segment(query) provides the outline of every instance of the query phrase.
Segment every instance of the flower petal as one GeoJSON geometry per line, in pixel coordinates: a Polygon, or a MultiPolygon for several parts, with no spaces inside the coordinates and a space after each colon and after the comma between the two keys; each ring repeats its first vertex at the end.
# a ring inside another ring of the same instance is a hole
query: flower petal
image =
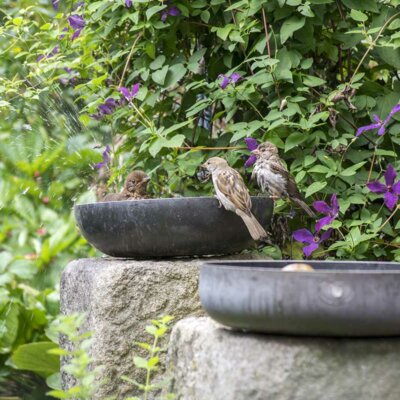
{"type": "Polygon", "coordinates": [[[340,207],[338,202],[336,194],[333,194],[331,197],[331,204],[332,214],[336,216],[339,214],[340,207]]]}
{"type": "Polygon", "coordinates": [[[58,11],[59,5],[59,0],[52,0],[52,2],[54,10],[58,11]]]}
{"type": "Polygon", "coordinates": [[[396,183],[392,185],[392,192],[395,194],[400,195],[400,181],[396,182],[396,183]]]}
{"type": "Polygon", "coordinates": [[[297,241],[305,243],[314,243],[314,235],[308,230],[304,228],[303,228],[293,232],[293,238],[297,241]]]}
{"type": "Polygon", "coordinates": [[[179,8],[175,6],[172,6],[168,8],[167,13],[168,15],[173,16],[177,16],[181,15],[181,12],[179,8]]]}
{"type": "Polygon", "coordinates": [[[331,234],[332,234],[333,230],[334,229],[330,228],[321,235],[319,243],[321,243],[329,238],[330,238],[331,234]]]}
{"type": "Polygon", "coordinates": [[[80,15],[76,14],[72,14],[68,19],[69,25],[70,25],[72,29],[77,30],[77,29],[81,29],[85,26],[85,22],[84,18],[80,15]]]}
{"type": "Polygon", "coordinates": [[[379,124],[383,123],[382,122],[380,118],[379,119],[378,115],[374,114],[373,117],[374,121],[379,124]]]}
{"type": "Polygon", "coordinates": [[[307,258],[308,257],[313,253],[316,249],[318,249],[319,245],[318,243],[312,243],[303,248],[303,252],[307,258]]]}
{"type": "Polygon", "coordinates": [[[391,164],[389,164],[386,171],[384,175],[385,179],[386,185],[389,186],[393,185],[395,179],[397,175],[397,173],[391,164]]]}
{"type": "Polygon", "coordinates": [[[388,209],[393,210],[398,200],[398,195],[390,192],[389,191],[385,193],[384,198],[384,202],[388,209]]]}
{"type": "Polygon", "coordinates": [[[381,136],[385,134],[385,124],[384,124],[379,128],[378,133],[378,135],[381,136]]]}
{"type": "Polygon", "coordinates": [[[132,98],[136,96],[140,88],[140,84],[138,83],[137,83],[133,85],[131,90],[130,94],[132,98]]]}
{"type": "Polygon", "coordinates": [[[380,194],[385,193],[387,190],[387,186],[377,181],[374,181],[369,183],[368,182],[367,186],[371,192],[377,193],[380,194]]]}
{"type": "Polygon", "coordinates": [[[381,123],[374,123],[376,124],[372,124],[358,128],[356,134],[357,137],[361,135],[364,132],[376,129],[379,129],[381,127],[381,123]]]}
{"type": "Polygon", "coordinates": [[[329,215],[327,216],[326,216],[317,221],[316,226],[315,225],[316,232],[319,232],[323,227],[332,223],[335,219],[335,218],[329,215]]]}
{"type": "Polygon", "coordinates": [[[129,98],[130,94],[129,89],[128,89],[125,87],[121,87],[117,90],[126,98],[129,98]]]}
{"type": "Polygon", "coordinates": [[[248,168],[255,164],[255,163],[257,159],[258,158],[254,155],[250,155],[246,161],[244,165],[246,169],[247,168],[248,168]]]}
{"type": "Polygon", "coordinates": [[[129,8],[132,6],[132,0],[125,0],[125,5],[128,9],[129,8]]]}
{"type": "Polygon", "coordinates": [[[331,210],[331,209],[325,201],[315,201],[313,204],[313,208],[318,212],[325,214],[328,214],[331,210]]]}
{"type": "Polygon", "coordinates": [[[249,137],[248,137],[244,139],[246,143],[247,149],[251,151],[257,149],[258,145],[258,143],[256,139],[249,137]]]}
{"type": "Polygon", "coordinates": [[[237,82],[241,79],[241,75],[238,73],[233,73],[230,77],[232,83],[236,83],[237,82]]]}
{"type": "Polygon", "coordinates": [[[230,82],[229,78],[225,75],[220,73],[219,78],[222,78],[222,82],[220,83],[220,87],[221,89],[225,89],[229,84],[230,82]]]}

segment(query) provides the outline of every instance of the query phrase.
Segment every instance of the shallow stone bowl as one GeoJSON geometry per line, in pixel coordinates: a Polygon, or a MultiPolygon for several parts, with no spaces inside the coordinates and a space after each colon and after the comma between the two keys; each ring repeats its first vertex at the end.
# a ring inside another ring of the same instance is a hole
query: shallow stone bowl
{"type": "MultiPolygon", "coordinates": [[[[107,202],[76,205],[74,209],[76,220],[82,234],[95,248],[108,255],[116,257],[149,258],[234,254],[252,246],[254,242],[240,217],[233,213],[218,207],[218,201],[212,197],[190,197],[188,198],[169,198],[107,202]]],[[[262,225],[267,228],[271,220],[273,205],[270,199],[263,197],[252,197],[252,211],[262,225]]]]}
{"type": "Polygon", "coordinates": [[[200,277],[200,296],[202,305],[211,317],[222,324],[240,330],[278,334],[322,336],[368,337],[381,336],[400,336],[400,263],[340,261],[305,261],[315,269],[311,272],[282,271],[281,268],[297,261],[226,261],[206,263],[202,265],[200,277]]]}

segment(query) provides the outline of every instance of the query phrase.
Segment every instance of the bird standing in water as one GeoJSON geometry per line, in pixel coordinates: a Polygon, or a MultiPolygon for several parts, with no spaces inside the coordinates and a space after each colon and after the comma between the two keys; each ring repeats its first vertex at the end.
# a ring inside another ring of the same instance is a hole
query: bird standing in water
{"type": "Polygon", "coordinates": [[[252,179],[256,179],[258,185],[263,192],[267,191],[273,199],[284,198],[288,197],[292,201],[302,208],[311,218],[316,218],[316,215],[304,201],[302,196],[293,177],[288,171],[282,162],[279,156],[277,147],[270,142],[264,142],[251,152],[257,157],[252,174],[252,179]]]}
{"type": "Polygon", "coordinates": [[[150,179],[146,173],[137,169],[128,175],[125,181],[124,187],[121,193],[111,193],[106,195],[102,198],[99,198],[100,201],[112,201],[133,200],[144,199],[149,198],[147,191],[147,185],[150,179]]]}
{"type": "Polygon", "coordinates": [[[212,157],[205,162],[202,167],[207,169],[211,174],[216,196],[220,203],[227,210],[235,213],[240,216],[248,229],[253,240],[258,240],[267,237],[267,233],[254,216],[251,211],[251,199],[247,188],[240,174],[228,165],[227,161],[219,157],[212,157]]]}

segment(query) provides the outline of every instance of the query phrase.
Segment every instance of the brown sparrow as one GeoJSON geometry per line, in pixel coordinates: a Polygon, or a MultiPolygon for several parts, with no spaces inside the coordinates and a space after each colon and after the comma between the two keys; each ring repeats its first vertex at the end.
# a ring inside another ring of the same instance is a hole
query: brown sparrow
{"type": "Polygon", "coordinates": [[[316,218],[316,215],[304,201],[302,196],[292,175],[291,175],[283,164],[279,156],[277,147],[273,144],[269,142],[264,142],[257,147],[257,149],[251,152],[257,157],[252,174],[252,179],[256,179],[258,185],[263,192],[267,191],[272,198],[283,198],[287,197],[299,206],[312,218],[316,218]]]}
{"type": "Polygon", "coordinates": [[[129,174],[126,179],[123,189],[121,193],[111,193],[106,195],[102,198],[103,199],[99,198],[100,201],[115,201],[130,200],[145,199],[150,197],[147,194],[147,185],[150,179],[147,174],[140,170],[136,170],[129,174]]]}
{"type": "Polygon", "coordinates": [[[254,216],[251,211],[251,199],[247,188],[240,174],[228,165],[227,161],[219,157],[212,157],[205,162],[202,167],[207,169],[211,174],[216,196],[220,203],[227,210],[235,213],[240,216],[248,229],[253,240],[259,240],[266,237],[267,233],[254,216]]]}

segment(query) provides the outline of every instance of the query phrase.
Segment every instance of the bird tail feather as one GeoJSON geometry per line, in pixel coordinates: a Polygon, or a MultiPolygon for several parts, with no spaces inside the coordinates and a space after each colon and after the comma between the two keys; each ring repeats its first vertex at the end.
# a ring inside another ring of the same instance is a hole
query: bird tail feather
{"type": "Polygon", "coordinates": [[[248,229],[251,236],[255,241],[259,240],[268,236],[267,232],[265,230],[258,221],[252,213],[248,214],[238,210],[237,213],[242,219],[248,229]]]}
{"type": "Polygon", "coordinates": [[[299,206],[311,217],[315,219],[316,217],[316,215],[311,209],[303,200],[296,198],[292,198],[293,201],[299,206]]]}

